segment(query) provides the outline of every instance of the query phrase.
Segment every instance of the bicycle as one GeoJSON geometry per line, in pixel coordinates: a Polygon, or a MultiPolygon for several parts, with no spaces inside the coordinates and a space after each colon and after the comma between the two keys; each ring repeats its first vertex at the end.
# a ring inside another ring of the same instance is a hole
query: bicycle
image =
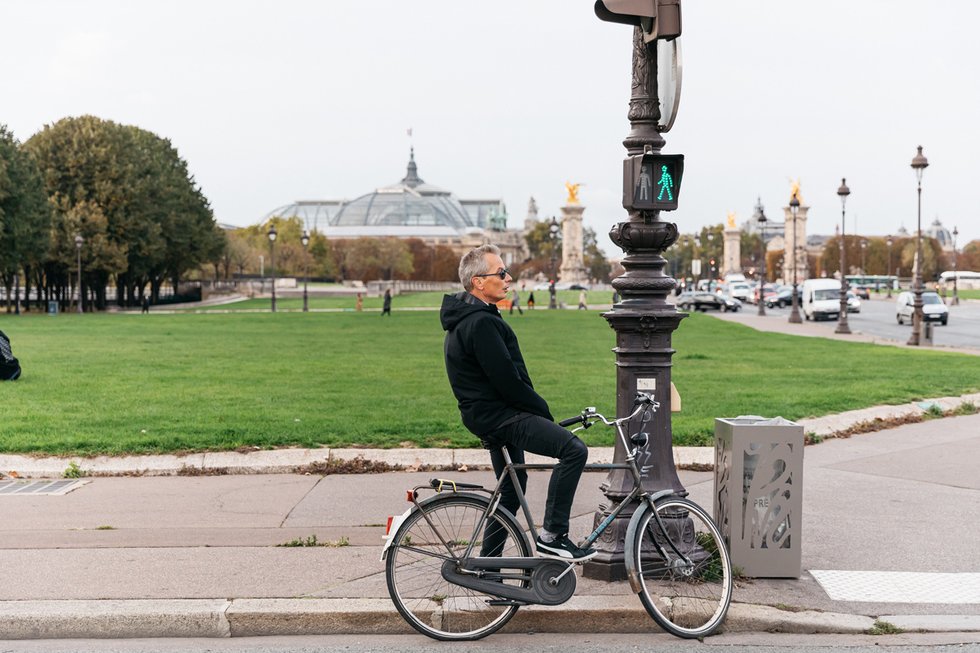
{"type": "MultiPolygon", "coordinates": [[[[382,555],[389,594],[398,612],[416,631],[438,640],[469,640],[483,638],[502,628],[522,605],[559,605],[573,596],[576,587],[575,562],[534,556],[531,545],[538,535],[516,472],[520,469],[553,469],[556,464],[514,464],[504,447],[505,467],[493,491],[477,484],[435,479],[406,492],[412,506],[400,516],[390,518],[382,555]],[[514,515],[499,505],[501,484],[506,474],[517,491],[528,532],[520,525],[514,515]],[[435,490],[435,495],[419,500],[421,490],[435,490]]],[[[632,490],[579,546],[589,547],[627,506],[639,502],[626,530],[625,565],[629,583],[654,621],[666,631],[683,638],[700,638],[713,634],[725,619],[732,595],[732,566],[724,539],[708,513],[697,504],[666,489],[652,494],[643,490],[636,455],[648,443],[648,433],[626,434],[627,424],[642,413],[641,424],[648,422],[660,403],[640,392],[632,414],[610,421],[590,406],[579,415],[558,423],[565,427],[581,424],[575,432],[598,422],[615,428],[627,452],[626,463],[586,465],[586,470],[630,469],[634,482],[632,490]]]]}

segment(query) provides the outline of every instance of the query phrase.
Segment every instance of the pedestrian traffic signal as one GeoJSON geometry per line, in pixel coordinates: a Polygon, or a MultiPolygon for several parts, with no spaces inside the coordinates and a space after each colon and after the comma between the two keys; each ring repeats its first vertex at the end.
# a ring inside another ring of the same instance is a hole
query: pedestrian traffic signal
{"type": "Polygon", "coordinates": [[[678,209],[678,199],[683,172],[684,155],[656,154],[649,152],[640,155],[633,155],[624,160],[624,192],[623,205],[625,209],[670,211],[678,209]]]}
{"type": "Polygon", "coordinates": [[[681,35],[680,0],[596,0],[594,8],[596,14],[601,20],[640,26],[646,43],[658,39],[671,40],[681,35]]]}

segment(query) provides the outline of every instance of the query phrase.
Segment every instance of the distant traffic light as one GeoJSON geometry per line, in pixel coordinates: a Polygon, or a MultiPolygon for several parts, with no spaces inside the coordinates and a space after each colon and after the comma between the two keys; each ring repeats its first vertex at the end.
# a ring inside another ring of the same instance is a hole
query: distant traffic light
{"type": "Polygon", "coordinates": [[[631,156],[624,160],[624,191],[623,206],[628,209],[672,211],[678,209],[678,199],[683,173],[684,155],[668,155],[649,153],[631,156]]]}

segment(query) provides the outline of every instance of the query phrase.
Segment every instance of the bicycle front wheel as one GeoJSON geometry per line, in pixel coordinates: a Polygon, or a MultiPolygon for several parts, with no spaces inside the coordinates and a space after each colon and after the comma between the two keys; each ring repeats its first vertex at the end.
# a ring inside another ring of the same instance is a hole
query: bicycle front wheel
{"type": "Polygon", "coordinates": [[[708,514],[698,505],[686,499],[671,497],[658,502],[655,507],[661,526],[649,508],[644,511],[633,534],[632,548],[628,562],[638,574],[641,588],[639,595],[646,610],[660,626],[670,633],[683,638],[698,638],[712,634],[724,620],[731,600],[732,588],[732,570],[728,550],[720,532],[708,514]]]}
{"type": "MultiPolygon", "coordinates": [[[[456,494],[437,498],[424,504],[422,509],[412,512],[396,533],[386,558],[386,578],[390,596],[398,611],[414,629],[430,637],[440,640],[461,640],[478,639],[499,630],[516,613],[518,606],[498,599],[491,595],[452,584],[442,577],[443,563],[464,554],[472,538],[476,537],[472,556],[528,557],[532,555],[528,541],[519,525],[510,515],[499,510],[487,518],[487,523],[479,534],[476,529],[489,504],[488,500],[480,496],[456,494]]],[[[515,573],[516,578],[500,578],[500,582],[526,588],[528,582],[526,574],[515,573]]]]}

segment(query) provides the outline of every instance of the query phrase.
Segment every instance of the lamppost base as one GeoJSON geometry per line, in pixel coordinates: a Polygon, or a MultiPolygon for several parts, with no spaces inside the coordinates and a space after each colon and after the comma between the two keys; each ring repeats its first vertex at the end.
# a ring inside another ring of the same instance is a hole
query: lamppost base
{"type": "Polygon", "coordinates": [[[836,329],[835,328],[835,333],[840,334],[853,334],[849,327],[846,323],[839,323],[836,329]]]}
{"type": "Polygon", "coordinates": [[[796,283],[794,283],[791,304],[791,312],[789,318],[789,323],[797,324],[801,324],[802,320],[800,315],[798,287],[796,283]]]}

